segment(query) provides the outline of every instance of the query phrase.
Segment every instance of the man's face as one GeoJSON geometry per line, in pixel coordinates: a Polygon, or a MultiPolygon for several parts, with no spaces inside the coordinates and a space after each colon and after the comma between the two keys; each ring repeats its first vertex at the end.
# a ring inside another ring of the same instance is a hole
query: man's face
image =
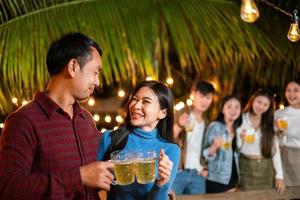
{"type": "Polygon", "coordinates": [[[72,91],[76,100],[84,100],[88,98],[93,92],[95,88],[99,86],[99,73],[101,72],[102,64],[102,60],[100,55],[96,49],[92,47],[92,59],[87,61],[83,67],[79,70],[76,71],[76,75],[74,79],[73,91],[72,91]]]}
{"type": "Polygon", "coordinates": [[[213,98],[213,94],[211,93],[209,93],[205,95],[199,91],[194,91],[193,94],[194,96],[193,107],[196,111],[200,112],[204,112],[209,108],[212,103],[213,98]]]}

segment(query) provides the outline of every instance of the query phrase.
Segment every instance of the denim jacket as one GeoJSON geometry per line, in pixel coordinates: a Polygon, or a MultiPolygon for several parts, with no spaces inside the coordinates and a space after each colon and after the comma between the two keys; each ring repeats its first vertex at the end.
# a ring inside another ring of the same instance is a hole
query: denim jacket
{"type": "MultiPolygon", "coordinates": [[[[232,148],[225,150],[221,148],[218,149],[216,153],[212,156],[209,155],[209,148],[212,144],[215,137],[215,136],[220,135],[226,135],[228,134],[227,129],[225,124],[217,121],[213,121],[209,126],[205,135],[204,145],[203,146],[204,150],[203,151],[203,155],[206,161],[207,161],[208,175],[207,179],[216,182],[221,183],[226,185],[229,183],[232,171],[232,148]]],[[[238,156],[239,156],[237,152],[234,152],[234,157],[237,170],[237,174],[239,175],[239,167],[238,156]]]]}

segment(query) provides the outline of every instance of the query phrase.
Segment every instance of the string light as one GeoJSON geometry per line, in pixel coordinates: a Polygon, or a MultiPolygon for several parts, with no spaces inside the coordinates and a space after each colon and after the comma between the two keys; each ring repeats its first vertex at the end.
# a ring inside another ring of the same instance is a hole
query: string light
{"type": "Polygon", "coordinates": [[[187,98],[186,103],[189,107],[190,106],[192,105],[193,101],[194,100],[188,99],[187,98]]]}
{"type": "Polygon", "coordinates": [[[18,101],[19,100],[15,97],[12,98],[12,103],[16,104],[17,106],[18,101]]]}
{"type": "Polygon", "coordinates": [[[285,106],[282,104],[280,104],[279,107],[279,109],[283,110],[285,106]]]}
{"type": "Polygon", "coordinates": [[[244,21],[248,23],[252,23],[256,21],[259,17],[259,11],[256,5],[253,0],[242,0],[241,13],[241,17],[244,21]]]}
{"type": "Polygon", "coordinates": [[[27,100],[23,100],[22,102],[22,106],[26,105],[28,102],[27,100]]]}
{"type": "Polygon", "coordinates": [[[111,121],[111,116],[110,115],[106,115],[104,119],[106,121],[104,122],[110,123],[111,121]]]}
{"type": "Polygon", "coordinates": [[[169,79],[168,77],[166,81],[168,85],[172,85],[174,81],[172,77],[169,77],[169,79]]]}
{"type": "Polygon", "coordinates": [[[175,105],[175,110],[178,111],[184,108],[185,105],[184,102],[181,101],[175,105]]]}
{"type": "Polygon", "coordinates": [[[94,106],[95,104],[95,99],[94,98],[90,98],[88,101],[88,105],[90,106],[94,106]]]}
{"type": "Polygon", "coordinates": [[[0,128],[3,129],[4,127],[4,123],[0,123],[0,128]]]}
{"type": "Polygon", "coordinates": [[[119,89],[118,94],[118,96],[122,98],[123,97],[124,97],[126,93],[125,92],[123,89],[119,89]]]}
{"type": "Polygon", "coordinates": [[[98,114],[94,114],[93,118],[94,120],[94,121],[98,122],[100,120],[100,116],[98,114]]]}
{"type": "Polygon", "coordinates": [[[296,10],[294,10],[294,22],[290,24],[290,26],[287,36],[290,41],[295,42],[299,40],[300,39],[299,22],[298,11],[296,10]]]}
{"type": "Polygon", "coordinates": [[[192,100],[194,100],[194,95],[192,93],[190,96],[191,101],[192,100]]]}
{"type": "Polygon", "coordinates": [[[117,115],[115,119],[117,121],[115,122],[122,123],[123,122],[123,118],[119,115],[117,115]]]}
{"type": "MultiPolygon", "coordinates": [[[[277,6],[271,3],[266,0],[261,0],[262,2],[276,10],[288,16],[290,16],[293,20],[293,21],[290,25],[290,27],[288,31],[287,37],[291,42],[295,42],[299,40],[300,39],[299,22],[298,11],[296,10],[294,10],[294,15],[290,14],[289,12],[285,11],[277,6]]],[[[258,19],[259,15],[259,11],[253,0],[242,0],[241,11],[241,16],[242,20],[249,23],[253,23],[254,22],[258,19]]]]}
{"type": "Polygon", "coordinates": [[[102,128],[101,131],[102,133],[106,131],[108,129],[102,128]]]}
{"type": "Polygon", "coordinates": [[[145,80],[148,81],[154,80],[152,76],[147,76],[145,80]]]}

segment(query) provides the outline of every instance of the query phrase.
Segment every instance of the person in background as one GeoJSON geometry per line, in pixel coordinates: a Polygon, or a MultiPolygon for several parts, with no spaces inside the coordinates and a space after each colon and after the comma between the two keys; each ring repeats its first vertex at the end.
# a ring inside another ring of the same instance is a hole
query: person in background
{"type": "Polygon", "coordinates": [[[46,62],[50,78],[46,91],[36,93],[32,101],[11,114],[7,117],[3,131],[0,138],[0,199],[32,199],[36,200],[57,199],[69,200],[74,199],[99,199],[97,187],[108,191],[114,175],[109,170],[115,166],[109,162],[96,161],[97,149],[100,137],[90,113],[81,107],[78,101],[86,100],[100,83],[98,77],[102,67],[101,61],[102,50],[96,42],[81,33],[69,33],[52,43],[48,51],[46,62]]]}
{"type": "Polygon", "coordinates": [[[177,195],[188,194],[205,194],[205,178],[208,172],[201,162],[200,164],[202,148],[202,143],[207,122],[203,115],[206,110],[211,106],[213,99],[214,88],[212,84],[208,83],[209,82],[198,80],[194,85],[192,89],[192,94],[194,97],[193,102],[191,108],[185,109],[178,113],[178,116],[173,128],[174,132],[174,138],[176,142],[180,145],[182,154],[181,155],[181,159],[179,169],[174,182],[172,188],[177,195]]]}
{"type": "Polygon", "coordinates": [[[206,184],[206,193],[217,193],[231,191],[235,191],[239,178],[239,174],[238,155],[236,145],[236,132],[237,128],[241,125],[242,121],[241,110],[241,104],[240,99],[233,95],[225,96],[222,102],[221,109],[215,121],[214,121],[208,126],[207,131],[205,136],[204,145],[203,156],[207,162],[208,174],[206,184]]]}
{"type": "Polygon", "coordinates": [[[282,153],[283,175],[285,180],[286,186],[300,186],[300,141],[300,78],[290,81],[287,85],[285,91],[285,96],[287,101],[289,105],[282,110],[278,109],[275,113],[275,120],[281,118],[281,119],[285,117],[287,120],[287,126],[283,127],[277,126],[279,135],[280,143],[282,147],[282,153]]]}
{"type": "Polygon", "coordinates": [[[270,189],[274,188],[274,181],[277,192],[282,193],[285,189],[285,187],[283,178],[282,165],[278,141],[274,128],[274,116],[273,111],[274,105],[273,94],[267,89],[258,89],[250,98],[245,108],[243,116],[243,121],[237,132],[238,133],[237,142],[240,153],[240,186],[242,190],[249,190],[270,189]],[[275,169],[276,174],[274,178],[274,170],[275,169]]]}
{"type": "Polygon", "coordinates": [[[159,154],[158,171],[159,178],[152,183],[142,184],[135,182],[128,185],[113,185],[108,193],[109,199],[120,200],[141,200],[145,199],[154,200],[164,200],[168,199],[168,194],[177,172],[180,154],[180,149],[173,141],[173,130],[172,130],[174,118],[173,103],[173,95],[170,89],[162,83],[155,81],[143,81],[136,86],[128,102],[126,115],[123,124],[117,129],[113,131],[106,131],[101,140],[98,151],[98,160],[110,160],[112,152],[121,151],[134,152],[141,149],[148,150],[155,150],[159,154]]]}

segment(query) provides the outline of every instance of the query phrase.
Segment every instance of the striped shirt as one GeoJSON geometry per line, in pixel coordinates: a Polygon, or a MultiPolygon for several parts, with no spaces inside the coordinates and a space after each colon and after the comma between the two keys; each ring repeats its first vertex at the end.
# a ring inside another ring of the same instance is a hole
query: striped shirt
{"type": "Polygon", "coordinates": [[[76,102],[73,107],[74,111],[73,119],[65,112],[52,100],[44,93],[38,92],[32,101],[7,117],[3,131],[0,137],[0,199],[53,199],[57,200],[62,199],[98,199],[97,190],[83,186],[80,175],[79,167],[88,163],[96,160],[98,144],[100,140],[100,134],[96,128],[91,115],[76,102]]]}

